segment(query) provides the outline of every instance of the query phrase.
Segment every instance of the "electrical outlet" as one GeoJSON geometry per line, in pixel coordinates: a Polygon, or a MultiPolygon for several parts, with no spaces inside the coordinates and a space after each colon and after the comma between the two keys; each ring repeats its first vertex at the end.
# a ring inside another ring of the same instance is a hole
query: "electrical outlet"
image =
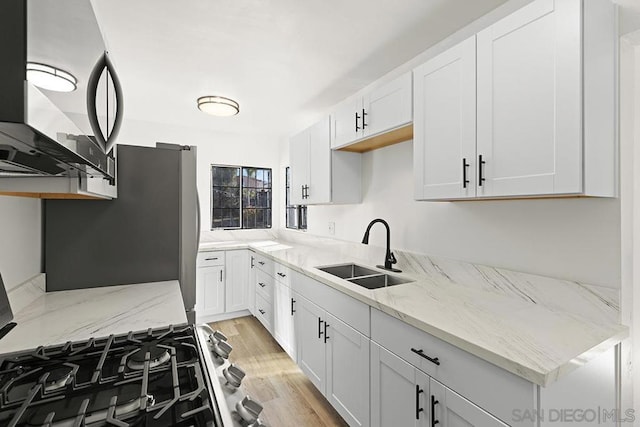
{"type": "Polygon", "coordinates": [[[329,235],[335,235],[335,222],[331,222],[331,220],[328,224],[328,231],[329,235]]]}

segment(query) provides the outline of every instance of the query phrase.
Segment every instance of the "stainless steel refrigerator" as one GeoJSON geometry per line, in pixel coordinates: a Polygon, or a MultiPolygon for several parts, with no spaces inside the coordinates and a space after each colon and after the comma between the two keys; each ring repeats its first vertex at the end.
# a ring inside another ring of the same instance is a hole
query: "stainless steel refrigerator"
{"type": "Polygon", "coordinates": [[[44,264],[48,292],[75,289],[172,280],[179,280],[188,320],[194,323],[196,287],[195,283],[196,259],[199,241],[199,206],[196,187],[196,147],[157,143],[156,148],[124,145],[117,146],[117,175],[118,197],[113,200],[46,200],[44,206],[44,264]]]}

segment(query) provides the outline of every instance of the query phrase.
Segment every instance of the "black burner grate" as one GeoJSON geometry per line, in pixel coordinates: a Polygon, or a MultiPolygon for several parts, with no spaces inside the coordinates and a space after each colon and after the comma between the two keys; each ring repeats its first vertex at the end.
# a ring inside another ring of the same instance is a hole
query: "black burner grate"
{"type": "Polygon", "coordinates": [[[211,402],[193,326],[170,327],[102,338],[92,338],[86,341],[46,347],[39,347],[35,350],[0,356],[0,425],[12,427],[35,426],[75,427],[104,425],[121,427],[132,426],[216,426],[215,405],[211,402]]]}

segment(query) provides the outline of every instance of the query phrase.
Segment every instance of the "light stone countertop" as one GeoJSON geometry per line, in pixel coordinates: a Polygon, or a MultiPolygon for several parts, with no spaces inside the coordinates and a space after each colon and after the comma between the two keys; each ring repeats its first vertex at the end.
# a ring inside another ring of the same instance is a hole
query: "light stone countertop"
{"type": "Polygon", "coordinates": [[[397,251],[398,265],[404,272],[399,275],[415,280],[410,283],[374,290],[366,289],[319,270],[314,267],[353,262],[372,267],[381,263],[384,257],[384,249],[292,233],[284,238],[260,241],[229,240],[224,242],[206,241],[201,244],[200,251],[210,251],[249,248],[441,339],[534,383],[545,386],[613,347],[628,335],[628,328],[619,322],[618,292],[613,289],[445,259],[441,259],[397,251]]]}
{"type": "Polygon", "coordinates": [[[4,338],[0,339],[0,354],[43,346],[104,336],[167,326],[171,324],[181,324],[187,322],[183,301],[178,281],[159,282],[44,293],[37,297],[14,313],[14,321],[18,324],[4,338]]]}

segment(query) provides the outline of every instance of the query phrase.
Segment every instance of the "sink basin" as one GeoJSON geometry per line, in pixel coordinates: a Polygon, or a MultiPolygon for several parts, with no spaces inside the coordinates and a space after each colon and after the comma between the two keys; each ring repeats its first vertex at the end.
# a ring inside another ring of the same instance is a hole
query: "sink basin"
{"type": "Polygon", "coordinates": [[[364,287],[368,289],[376,289],[410,282],[411,281],[400,277],[386,274],[378,274],[376,275],[347,279],[351,282],[360,286],[364,287]]]}
{"type": "Polygon", "coordinates": [[[349,279],[357,277],[374,275],[381,274],[379,271],[374,270],[352,263],[344,264],[324,267],[318,267],[319,270],[323,271],[340,278],[345,279],[349,279]]]}
{"type": "Polygon", "coordinates": [[[352,263],[321,267],[315,267],[320,270],[368,289],[376,289],[410,282],[410,280],[397,276],[388,274],[352,263]]]}

